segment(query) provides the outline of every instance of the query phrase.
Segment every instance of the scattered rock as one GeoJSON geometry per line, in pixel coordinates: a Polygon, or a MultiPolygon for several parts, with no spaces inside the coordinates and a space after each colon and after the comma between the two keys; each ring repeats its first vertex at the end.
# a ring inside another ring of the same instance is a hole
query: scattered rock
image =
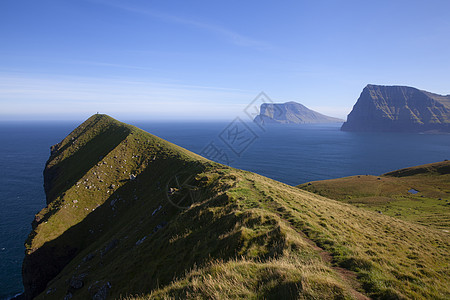
{"type": "Polygon", "coordinates": [[[162,209],[162,205],[158,205],[160,206],[154,210],[152,214],[152,216],[160,210],[162,209]]]}
{"type": "Polygon", "coordinates": [[[74,276],[70,279],[69,283],[69,287],[76,290],[82,288],[84,285],[83,279],[88,275],[86,274],[81,274],[77,276],[74,276]]]}
{"type": "Polygon", "coordinates": [[[97,281],[89,287],[89,291],[91,296],[93,300],[103,300],[107,299],[110,290],[112,286],[110,282],[98,281],[97,281]]]}
{"type": "Polygon", "coordinates": [[[161,229],[167,225],[167,221],[166,223],[165,221],[161,223],[156,226],[153,231],[155,232],[159,230],[160,229],[161,229]]]}
{"type": "Polygon", "coordinates": [[[143,243],[147,237],[148,236],[145,236],[136,242],[136,246],[137,246],[143,243]]]}
{"type": "MultiPolygon", "coordinates": [[[[92,260],[95,256],[95,254],[93,253],[88,254],[86,257],[83,258],[83,262],[86,262],[92,260]]],[[[93,233],[93,231],[91,228],[90,233],[93,233]]]]}
{"type": "Polygon", "coordinates": [[[68,300],[72,298],[73,296],[73,294],[69,292],[65,295],[64,300],[68,300]]]}
{"type": "Polygon", "coordinates": [[[101,255],[102,257],[107,254],[107,253],[113,249],[119,244],[119,240],[117,239],[115,239],[113,240],[107,244],[105,248],[101,250],[101,255]]]}
{"type": "Polygon", "coordinates": [[[116,199],[112,199],[110,203],[110,205],[112,208],[119,199],[117,197],[116,199]]]}

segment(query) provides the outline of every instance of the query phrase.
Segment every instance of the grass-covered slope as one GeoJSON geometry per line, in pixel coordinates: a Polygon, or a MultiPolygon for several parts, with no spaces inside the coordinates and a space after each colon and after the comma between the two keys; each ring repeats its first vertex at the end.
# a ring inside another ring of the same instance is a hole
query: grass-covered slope
{"type": "Polygon", "coordinates": [[[426,298],[447,299],[450,295],[449,280],[449,236],[440,231],[375,213],[309,193],[255,174],[216,164],[145,132],[102,115],[96,115],[84,123],[55,148],[47,167],[57,171],[45,178],[49,204],[37,217],[34,231],[27,242],[27,255],[24,262],[24,281],[28,297],[35,296],[39,299],[97,299],[136,298],[140,299],[231,298],[306,299],[426,298]],[[69,160],[74,155],[84,159],[69,160]]]}
{"type": "Polygon", "coordinates": [[[413,167],[390,172],[380,176],[361,175],[329,180],[311,182],[300,185],[301,189],[315,193],[325,197],[353,204],[360,207],[406,220],[442,229],[445,233],[450,231],[450,161],[435,163],[413,167]]]}

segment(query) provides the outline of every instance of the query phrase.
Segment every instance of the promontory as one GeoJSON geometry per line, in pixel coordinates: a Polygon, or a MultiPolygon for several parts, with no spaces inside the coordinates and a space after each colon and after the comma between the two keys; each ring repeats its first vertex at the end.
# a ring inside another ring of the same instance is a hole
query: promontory
{"type": "Polygon", "coordinates": [[[348,116],[347,120],[342,126],[341,130],[348,131],[400,132],[441,132],[450,133],[450,95],[444,96],[417,89],[417,88],[405,86],[393,86],[367,85],[363,90],[353,109],[348,116]]]}

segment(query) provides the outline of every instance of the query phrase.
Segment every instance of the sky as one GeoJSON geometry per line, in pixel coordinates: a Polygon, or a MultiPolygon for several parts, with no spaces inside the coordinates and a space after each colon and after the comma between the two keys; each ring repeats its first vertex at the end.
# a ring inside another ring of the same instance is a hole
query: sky
{"type": "Polygon", "coordinates": [[[230,120],[241,114],[261,91],[274,102],[296,101],[327,115],[346,118],[366,84],[406,85],[440,94],[450,94],[450,1],[343,1],[228,1],[77,0],[1,0],[0,5],[0,120],[82,120],[97,112],[105,113],[122,120],[173,121],[182,120],[230,120]]]}

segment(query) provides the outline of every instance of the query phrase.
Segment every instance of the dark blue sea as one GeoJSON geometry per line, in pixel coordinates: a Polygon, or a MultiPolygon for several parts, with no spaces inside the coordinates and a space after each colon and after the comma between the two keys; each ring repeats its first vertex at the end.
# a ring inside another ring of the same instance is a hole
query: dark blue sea
{"type": "MultiPolygon", "coordinates": [[[[397,133],[352,133],[339,131],[340,124],[312,125],[291,125],[260,127],[255,124],[246,124],[236,121],[228,123],[162,123],[128,122],[160,137],[200,154],[237,168],[249,170],[291,185],[295,185],[306,182],[360,174],[372,174],[376,175],[400,168],[450,159],[450,135],[429,135],[397,133]]],[[[49,147],[63,139],[78,124],[66,122],[51,123],[39,122],[17,123],[0,122],[0,299],[6,299],[22,291],[21,276],[21,264],[24,254],[24,242],[31,228],[30,224],[34,216],[45,204],[42,172],[49,155],[49,147]]]]}

